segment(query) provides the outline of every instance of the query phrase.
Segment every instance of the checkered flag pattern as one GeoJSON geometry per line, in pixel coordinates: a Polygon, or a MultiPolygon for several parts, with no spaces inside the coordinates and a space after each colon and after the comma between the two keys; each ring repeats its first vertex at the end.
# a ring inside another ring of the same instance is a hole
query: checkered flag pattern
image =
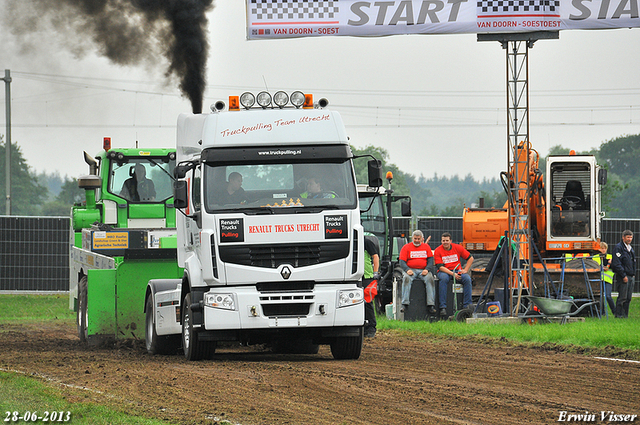
{"type": "Polygon", "coordinates": [[[559,13],[560,0],[477,0],[477,6],[478,14],[488,14],[521,13],[528,14],[551,13],[559,13]]]}
{"type": "Polygon", "coordinates": [[[251,0],[250,5],[250,12],[256,20],[275,20],[298,19],[331,19],[336,18],[339,8],[337,0],[331,1],[318,1],[288,0],[251,0]]]}

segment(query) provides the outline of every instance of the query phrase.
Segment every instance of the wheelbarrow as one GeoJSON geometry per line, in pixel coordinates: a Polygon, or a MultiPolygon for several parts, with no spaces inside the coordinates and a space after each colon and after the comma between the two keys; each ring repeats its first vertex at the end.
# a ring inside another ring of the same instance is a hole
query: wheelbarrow
{"type": "Polygon", "coordinates": [[[540,318],[550,324],[552,318],[561,318],[560,324],[566,323],[570,317],[577,316],[583,310],[598,303],[597,301],[592,301],[585,303],[578,307],[574,300],[568,299],[556,299],[533,296],[522,296],[530,301],[529,305],[524,314],[523,320],[536,319],[540,318]],[[537,311],[533,309],[537,306],[537,311]],[[574,307],[575,311],[571,312],[574,307]]]}

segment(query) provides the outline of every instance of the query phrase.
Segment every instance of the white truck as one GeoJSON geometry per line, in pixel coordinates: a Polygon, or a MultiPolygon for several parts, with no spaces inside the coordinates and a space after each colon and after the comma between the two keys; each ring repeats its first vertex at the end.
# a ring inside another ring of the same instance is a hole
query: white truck
{"type": "MultiPolygon", "coordinates": [[[[156,279],[149,281],[146,293],[146,345],[150,354],[171,351],[181,342],[187,360],[211,358],[219,341],[239,341],[244,344],[270,344],[279,351],[317,353],[320,344],[329,344],[335,359],[358,359],[362,350],[364,315],[363,289],[358,286],[364,271],[364,242],[351,152],[340,114],[323,108],[329,103],[323,99],[314,105],[312,97],[301,92],[269,94],[263,91],[256,97],[249,93],[229,98],[229,108],[222,102],[216,102],[210,114],[182,114],[178,120],[174,198],[177,211],[178,265],[184,268],[183,279],[156,279]]],[[[382,185],[380,162],[374,159],[368,163],[370,186],[382,185]]]]}

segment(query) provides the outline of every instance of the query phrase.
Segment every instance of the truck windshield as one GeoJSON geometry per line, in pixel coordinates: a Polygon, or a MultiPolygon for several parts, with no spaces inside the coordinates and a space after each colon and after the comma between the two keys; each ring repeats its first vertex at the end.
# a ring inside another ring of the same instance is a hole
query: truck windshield
{"type": "Polygon", "coordinates": [[[129,157],[123,162],[111,161],[110,166],[109,192],[126,200],[133,203],[157,203],[165,201],[172,196],[172,180],[171,176],[175,167],[175,160],[170,160],[166,157],[129,157]]]}
{"type": "Polygon", "coordinates": [[[238,210],[252,210],[274,213],[284,213],[309,209],[345,208],[354,209],[357,204],[356,188],[350,160],[342,160],[338,162],[292,162],[224,165],[216,164],[204,164],[204,204],[207,212],[238,210]]]}

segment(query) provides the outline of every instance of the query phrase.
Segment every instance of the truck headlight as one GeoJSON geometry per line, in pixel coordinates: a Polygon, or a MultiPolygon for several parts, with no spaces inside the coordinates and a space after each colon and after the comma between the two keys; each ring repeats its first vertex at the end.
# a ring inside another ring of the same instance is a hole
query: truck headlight
{"type": "Polygon", "coordinates": [[[355,289],[343,290],[339,290],[339,297],[338,308],[349,306],[357,304],[364,302],[364,294],[362,288],[353,288],[355,289]]]}
{"type": "Polygon", "coordinates": [[[211,293],[207,293],[204,297],[204,305],[207,306],[221,309],[232,310],[236,310],[235,301],[233,294],[225,294],[211,293]]]}

